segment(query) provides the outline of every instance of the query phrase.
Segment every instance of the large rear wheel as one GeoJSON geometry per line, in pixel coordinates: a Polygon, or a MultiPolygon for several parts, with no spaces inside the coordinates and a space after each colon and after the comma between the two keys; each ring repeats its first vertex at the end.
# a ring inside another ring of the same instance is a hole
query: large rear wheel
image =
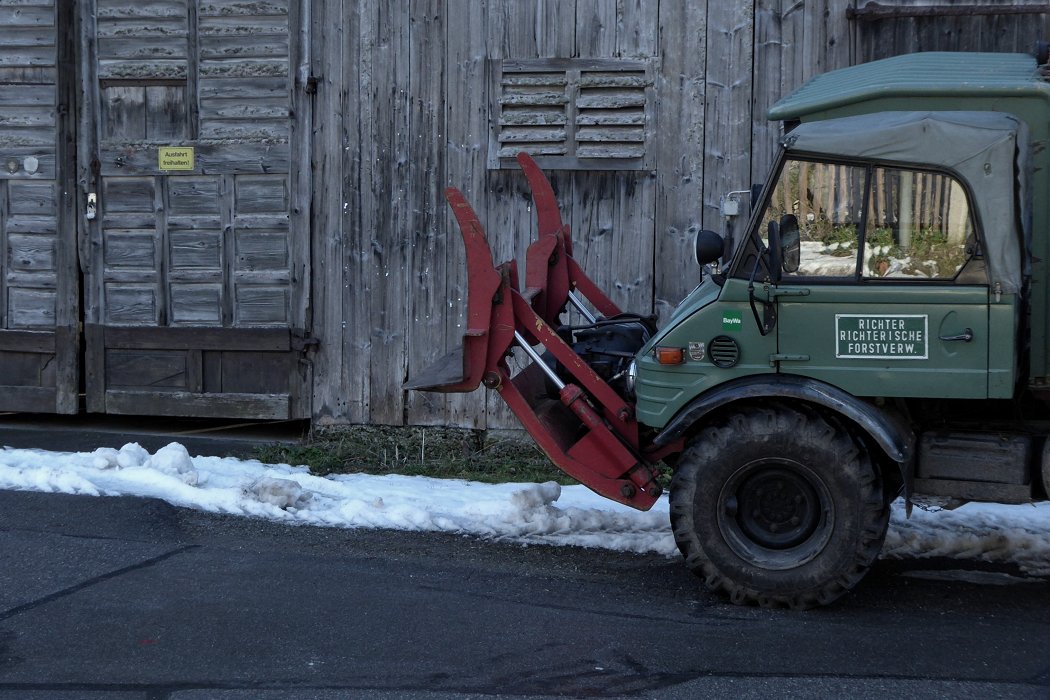
{"type": "Polygon", "coordinates": [[[807,608],[830,603],[859,583],[881,548],[889,519],[879,475],[868,456],[845,428],[812,409],[778,406],[742,408],[701,431],[680,458],[671,486],[671,519],[675,538],[688,566],[711,590],[727,594],[733,602],[807,608]]]}

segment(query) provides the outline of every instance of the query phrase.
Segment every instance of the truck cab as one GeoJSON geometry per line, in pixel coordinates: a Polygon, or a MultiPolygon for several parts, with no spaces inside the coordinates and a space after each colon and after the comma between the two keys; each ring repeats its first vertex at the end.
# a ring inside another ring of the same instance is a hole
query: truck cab
{"type": "MultiPolygon", "coordinates": [[[[907,400],[1012,399],[1021,391],[1019,369],[1027,358],[1025,302],[1029,288],[1030,146],[1026,124],[1003,112],[940,112],[886,112],[801,123],[783,137],[780,156],[744,237],[724,273],[713,276],[686,298],[663,331],[651,340],[650,347],[692,347],[685,363],[664,366],[655,351],[639,353],[636,383],[638,415],[645,424],[661,429],[673,425],[663,440],[697,418],[686,406],[716,389],[728,400],[741,379],[750,387],[760,377],[774,395],[780,377],[806,378],[869,401],[898,402],[896,410],[907,414],[907,400]]],[[[978,415],[984,403],[971,407],[978,415]]]]}

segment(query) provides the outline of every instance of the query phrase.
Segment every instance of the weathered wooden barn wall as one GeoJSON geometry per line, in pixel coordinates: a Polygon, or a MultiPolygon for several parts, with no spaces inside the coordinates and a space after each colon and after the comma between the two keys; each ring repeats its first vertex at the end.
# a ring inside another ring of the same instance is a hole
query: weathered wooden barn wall
{"type": "Polygon", "coordinates": [[[623,307],[665,315],[699,278],[688,246],[700,227],[728,231],[719,209],[720,196],[765,178],[779,129],[763,119],[768,106],[815,74],[867,60],[919,50],[1028,51],[1036,39],[1050,37],[1050,6],[1028,0],[1001,3],[840,0],[409,0],[0,0],[0,410],[313,419],[318,423],[444,424],[484,428],[517,426],[496,397],[405,393],[402,382],[459,341],[466,285],[462,244],[441,192],[448,184],[462,188],[478,209],[499,260],[521,256],[535,229],[526,181],[507,158],[518,146],[542,153],[585,268],[623,307]],[[194,149],[194,161],[165,166],[161,151],[194,149]]]}
{"type": "Polygon", "coordinates": [[[1033,3],[996,3],[1004,12],[992,14],[980,3],[883,2],[880,7],[851,0],[754,0],[750,2],[693,2],[665,0],[415,0],[403,3],[317,0],[312,4],[313,71],[319,79],[313,113],[314,157],[313,334],[321,340],[314,358],[313,414],[317,423],[445,424],[484,428],[517,426],[495,396],[404,393],[399,385],[459,341],[466,292],[462,244],[441,193],[447,184],[461,188],[478,211],[498,260],[521,256],[535,229],[525,180],[517,170],[492,167],[502,99],[544,70],[609,68],[608,60],[643,69],[651,101],[645,105],[644,166],[619,169],[548,169],[584,268],[622,305],[635,311],[665,313],[699,280],[689,248],[693,232],[702,227],[725,231],[718,203],[723,194],[763,180],[772,160],[779,126],[763,119],[768,106],[816,74],[862,61],[919,50],[1029,51],[1035,39],[1048,36],[1047,6],[1033,3]]]}

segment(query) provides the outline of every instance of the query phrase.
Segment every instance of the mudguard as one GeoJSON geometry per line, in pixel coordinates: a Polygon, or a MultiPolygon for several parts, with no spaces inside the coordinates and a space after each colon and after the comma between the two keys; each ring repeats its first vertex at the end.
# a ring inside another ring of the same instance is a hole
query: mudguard
{"type": "Polygon", "coordinates": [[[670,445],[683,439],[689,429],[713,411],[739,401],[750,399],[769,399],[784,398],[798,400],[824,407],[842,416],[858,426],[899,466],[907,494],[911,492],[916,438],[912,431],[897,414],[874,406],[832,385],[808,378],[794,375],[764,375],[729,381],[700,396],[681,410],[653,440],[656,446],[670,445]]]}

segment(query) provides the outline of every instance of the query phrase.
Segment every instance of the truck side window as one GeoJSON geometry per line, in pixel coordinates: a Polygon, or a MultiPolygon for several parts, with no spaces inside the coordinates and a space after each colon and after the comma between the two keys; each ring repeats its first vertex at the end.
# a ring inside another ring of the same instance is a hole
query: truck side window
{"type": "Polygon", "coordinates": [[[799,233],[798,270],[787,268],[782,272],[784,277],[856,278],[859,232],[862,219],[866,169],[859,166],[787,160],[776,184],[762,223],[763,237],[767,236],[768,221],[778,226],[784,225],[786,215],[793,215],[797,221],[799,233]]]}
{"type": "Polygon", "coordinates": [[[965,191],[958,182],[946,174],[878,167],[873,170],[871,195],[869,202],[864,248],[863,275],[867,278],[953,279],[968,259],[968,242],[973,243],[973,226],[965,191]]]}

